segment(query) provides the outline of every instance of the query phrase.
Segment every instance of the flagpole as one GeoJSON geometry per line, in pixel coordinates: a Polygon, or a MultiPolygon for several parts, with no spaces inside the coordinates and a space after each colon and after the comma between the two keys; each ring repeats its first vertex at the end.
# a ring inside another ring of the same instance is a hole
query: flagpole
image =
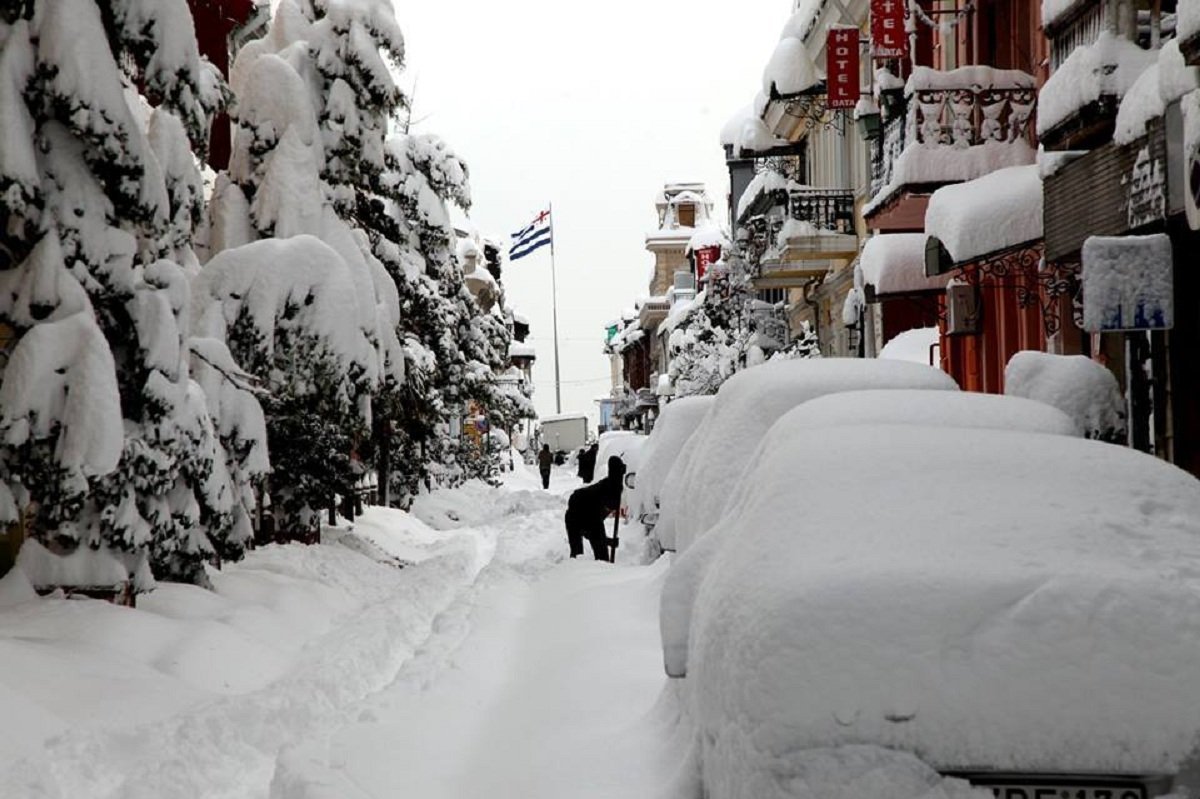
{"type": "Polygon", "coordinates": [[[552,301],[554,348],[555,376],[556,414],[562,414],[561,397],[561,390],[558,329],[557,318],[557,297],[554,236],[553,228],[552,202],[548,207],[550,212],[551,240],[552,301]]]}

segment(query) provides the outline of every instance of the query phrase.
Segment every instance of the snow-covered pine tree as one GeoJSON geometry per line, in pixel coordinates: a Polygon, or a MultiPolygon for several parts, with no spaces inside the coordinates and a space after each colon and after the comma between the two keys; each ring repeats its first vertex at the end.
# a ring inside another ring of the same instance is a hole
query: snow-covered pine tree
{"type": "Polygon", "coordinates": [[[472,374],[481,374],[469,367],[480,347],[470,320],[478,310],[465,287],[462,272],[455,260],[454,235],[447,207],[450,202],[469,209],[470,199],[467,166],[438,138],[424,133],[390,138],[385,148],[386,167],[378,190],[387,211],[373,238],[375,250],[397,282],[402,310],[402,333],[408,353],[408,381],[401,391],[391,427],[393,458],[393,501],[403,506],[422,488],[436,482],[452,483],[462,477],[459,438],[451,433],[451,419],[460,414],[472,395],[467,386],[472,374]]]}
{"type": "Polygon", "coordinates": [[[404,382],[405,353],[396,334],[400,320],[399,295],[385,267],[372,253],[367,236],[346,221],[353,218],[355,185],[369,181],[381,164],[385,121],[399,100],[378,48],[402,48],[389,4],[378,2],[284,0],[277,8],[265,38],[248,43],[237,56],[231,76],[237,124],[229,172],[218,177],[210,212],[209,259],[196,283],[204,305],[196,320],[195,334],[227,343],[236,358],[270,393],[263,401],[273,469],[271,488],[278,532],[286,537],[311,538],[317,529],[320,511],[351,492],[363,466],[353,456],[368,446],[372,399],[404,382]]]}
{"type": "Polygon", "coordinates": [[[214,540],[230,555],[241,551],[247,528],[239,523],[237,492],[202,389],[191,379],[187,346],[188,268],[195,268],[189,240],[199,212],[200,184],[191,151],[203,145],[208,119],[223,98],[218,77],[199,57],[185,0],[58,0],[11,7],[0,26],[0,140],[0,209],[5,221],[0,237],[0,321],[16,334],[0,386],[0,516],[27,513],[26,562],[39,564],[37,579],[47,583],[65,575],[55,562],[88,555],[107,581],[124,572],[142,589],[150,585],[150,560],[159,577],[206,582],[202,564],[212,556],[214,540]]]}

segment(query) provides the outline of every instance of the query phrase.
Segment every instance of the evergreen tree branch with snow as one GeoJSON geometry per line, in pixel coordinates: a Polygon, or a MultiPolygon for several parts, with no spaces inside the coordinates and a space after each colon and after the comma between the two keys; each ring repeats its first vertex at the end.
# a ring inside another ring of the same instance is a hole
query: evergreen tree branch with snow
{"type": "Polygon", "coordinates": [[[200,217],[202,190],[194,153],[204,145],[209,119],[226,98],[220,80],[199,56],[185,0],[58,1],[32,4],[0,25],[0,209],[5,221],[0,237],[0,323],[14,330],[16,343],[0,370],[0,517],[24,519],[35,582],[49,586],[56,580],[55,559],[90,551],[101,568],[72,575],[75,582],[112,578],[114,561],[139,590],[152,586],[150,565],[157,577],[206,583],[205,563],[219,555],[236,558],[249,542],[247,481],[263,470],[262,463],[231,473],[238,459],[218,436],[217,408],[191,373],[189,342],[189,276],[198,265],[190,243],[200,217]]]}

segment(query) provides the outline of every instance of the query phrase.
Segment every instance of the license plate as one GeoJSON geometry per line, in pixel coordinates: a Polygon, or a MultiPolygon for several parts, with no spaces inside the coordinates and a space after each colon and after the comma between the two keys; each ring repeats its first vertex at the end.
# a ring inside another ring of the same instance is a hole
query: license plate
{"type": "Polygon", "coordinates": [[[1148,799],[1147,787],[1141,782],[1066,778],[1056,779],[971,776],[967,778],[974,786],[991,791],[996,799],[1148,799]]]}

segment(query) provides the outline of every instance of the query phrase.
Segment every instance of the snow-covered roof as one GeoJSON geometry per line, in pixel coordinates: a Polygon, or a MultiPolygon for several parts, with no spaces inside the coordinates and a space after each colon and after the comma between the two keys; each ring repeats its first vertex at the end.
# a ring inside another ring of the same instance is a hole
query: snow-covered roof
{"type": "Polygon", "coordinates": [[[874,235],[866,240],[860,258],[860,262],[864,283],[874,286],[877,295],[902,294],[944,289],[950,276],[927,277],[925,273],[925,245],[927,236],[923,233],[895,233],[874,235]]]}
{"type": "Polygon", "coordinates": [[[1050,77],[1039,92],[1037,122],[1038,134],[1042,135],[1059,125],[1088,104],[1099,100],[1101,96],[1123,97],[1140,75],[1156,61],[1158,53],[1144,50],[1135,43],[1104,30],[1093,44],[1077,47],[1050,77]]]}
{"type": "Polygon", "coordinates": [[[761,111],[755,111],[754,105],[750,105],[741,109],[727,120],[721,131],[720,140],[722,145],[733,147],[735,155],[744,151],[755,152],[766,151],[778,146],[787,145],[786,141],[775,136],[761,119],[761,111]]]}
{"type": "Polygon", "coordinates": [[[568,412],[559,414],[539,416],[539,422],[543,423],[570,420],[587,419],[589,414],[580,412],[568,412]]]}
{"type": "Polygon", "coordinates": [[[807,187],[800,184],[771,169],[767,169],[755,175],[739,198],[737,208],[737,215],[739,219],[761,194],[781,190],[803,189],[807,187]]]}
{"type": "Polygon", "coordinates": [[[827,0],[799,0],[794,11],[785,24],[780,35],[780,39],[793,38],[804,40],[815,30],[821,11],[827,0]]]}
{"type": "Polygon", "coordinates": [[[536,358],[536,347],[522,342],[512,341],[509,347],[509,358],[536,358]]]}
{"type": "Polygon", "coordinates": [[[530,325],[529,319],[521,313],[513,312],[512,316],[514,323],[523,325],[528,326],[530,325]]]}
{"type": "Polygon", "coordinates": [[[1178,40],[1173,39],[1165,44],[1158,53],[1157,61],[1143,72],[1125,94],[1118,109],[1113,140],[1119,144],[1127,144],[1144,135],[1149,121],[1164,114],[1166,106],[1191,91],[1200,88],[1199,69],[1187,65],[1179,48],[1178,40]]]}
{"type": "Polygon", "coordinates": [[[686,252],[690,253],[698,249],[717,246],[722,247],[728,246],[728,240],[720,228],[711,224],[706,226],[695,229],[687,244],[686,252]]]}
{"type": "Polygon", "coordinates": [[[763,94],[767,96],[781,95],[785,96],[797,94],[808,90],[820,83],[825,77],[811,57],[801,38],[785,37],[779,41],[763,72],[762,83],[763,94]]]}
{"type": "Polygon", "coordinates": [[[658,331],[668,333],[687,320],[694,311],[704,304],[706,293],[701,291],[690,299],[673,303],[669,315],[658,325],[658,331]]]}
{"type": "Polygon", "coordinates": [[[938,189],[931,197],[926,211],[925,228],[928,235],[938,238],[957,264],[980,256],[1042,238],[1043,204],[1042,184],[1037,164],[998,170],[975,180],[938,189]]]}

